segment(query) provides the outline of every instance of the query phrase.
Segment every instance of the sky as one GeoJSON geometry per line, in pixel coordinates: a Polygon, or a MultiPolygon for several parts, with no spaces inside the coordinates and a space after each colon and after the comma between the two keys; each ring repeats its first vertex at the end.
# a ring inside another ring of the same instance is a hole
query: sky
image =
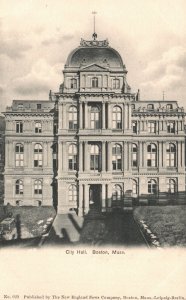
{"type": "Polygon", "coordinates": [[[108,38],[110,46],[116,49],[121,55],[128,71],[128,82],[134,92],[140,89],[142,100],[162,100],[164,90],[165,100],[178,100],[180,106],[186,107],[186,0],[180,0],[61,0],[0,0],[1,11],[0,16],[0,72],[1,76],[0,87],[0,112],[4,111],[6,106],[10,106],[13,99],[36,100],[47,100],[50,88],[53,92],[58,92],[59,86],[63,80],[63,70],[65,62],[70,52],[79,45],[81,37],[88,40],[92,39],[93,27],[93,18],[92,11],[96,10],[96,31],[100,40],[108,38]]]}

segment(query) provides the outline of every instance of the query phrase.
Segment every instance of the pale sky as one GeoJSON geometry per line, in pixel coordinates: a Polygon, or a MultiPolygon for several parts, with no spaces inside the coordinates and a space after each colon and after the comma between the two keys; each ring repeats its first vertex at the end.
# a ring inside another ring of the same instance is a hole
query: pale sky
{"type": "Polygon", "coordinates": [[[48,99],[49,90],[57,92],[60,84],[63,80],[62,73],[66,59],[71,50],[78,46],[81,38],[90,40],[93,32],[93,23],[92,10],[98,11],[96,18],[96,31],[100,40],[108,38],[110,46],[118,50],[128,71],[128,82],[135,93],[139,87],[141,94],[143,100],[162,99],[163,91],[165,91],[165,99],[179,101],[179,105],[186,107],[186,0],[180,0],[51,0],[0,0],[1,13],[0,18],[0,68],[1,72],[0,91],[0,111],[4,110],[7,105],[11,105],[12,99],[48,99]]]}

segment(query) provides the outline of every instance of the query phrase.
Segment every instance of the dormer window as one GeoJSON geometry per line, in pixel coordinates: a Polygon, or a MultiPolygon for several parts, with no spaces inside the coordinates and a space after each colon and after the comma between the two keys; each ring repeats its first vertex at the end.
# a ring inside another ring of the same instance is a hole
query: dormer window
{"type": "Polygon", "coordinates": [[[150,110],[154,110],[154,105],[152,104],[148,104],[147,109],[150,110]]]}
{"type": "Polygon", "coordinates": [[[73,78],[72,77],[70,84],[70,88],[75,89],[77,88],[77,79],[73,78]]]}
{"type": "Polygon", "coordinates": [[[18,104],[18,109],[23,109],[23,104],[21,103],[18,104]]]}
{"type": "Polygon", "coordinates": [[[37,104],[37,110],[41,110],[41,104],[37,104]]]}
{"type": "Polygon", "coordinates": [[[172,110],[173,108],[172,104],[167,104],[166,108],[168,109],[166,110],[172,110]]]}
{"type": "Polygon", "coordinates": [[[97,88],[98,86],[98,78],[97,77],[93,77],[92,80],[92,86],[93,88],[97,88]]]}
{"type": "Polygon", "coordinates": [[[120,80],[118,78],[114,78],[116,79],[113,79],[113,89],[119,89],[120,87],[120,80]]]}

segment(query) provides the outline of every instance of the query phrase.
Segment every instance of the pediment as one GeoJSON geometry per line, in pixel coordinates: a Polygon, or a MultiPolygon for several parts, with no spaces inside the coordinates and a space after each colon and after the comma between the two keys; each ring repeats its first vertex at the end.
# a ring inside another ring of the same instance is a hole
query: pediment
{"type": "Polygon", "coordinates": [[[97,64],[92,64],[90,65],[81,67],[81,70],[84,71],[108,71],[108,68],[106,68],[97,64]]]}

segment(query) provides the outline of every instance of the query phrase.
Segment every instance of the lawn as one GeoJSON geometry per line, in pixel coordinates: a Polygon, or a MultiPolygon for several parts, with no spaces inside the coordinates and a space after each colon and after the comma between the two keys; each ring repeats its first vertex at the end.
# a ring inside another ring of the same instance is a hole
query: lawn
{"type": "Polygon", "coordinates": [[[162,247],[173,246],[186,246],[186,205],[181,205],[179,206],[165,206],[157,207],[159,206],[139,207],[135,208],[134,213],[135,219],[139,222],[144,221],[152,232],[156,235],[162,247]]]}
{"type": "Polygon", "coordinates": [[[35,207],[19,206],[21,207],[13,206],[0,206],[0,221],[2,221],[7,215],[12,215],[12,216],[16,221],[17,226],[18,224],[19,230],[20,238],[29,238],[39,236],[47,231],[47,230],[51,224],[56,214],[56,213],[53,207],[35,207]]]}

